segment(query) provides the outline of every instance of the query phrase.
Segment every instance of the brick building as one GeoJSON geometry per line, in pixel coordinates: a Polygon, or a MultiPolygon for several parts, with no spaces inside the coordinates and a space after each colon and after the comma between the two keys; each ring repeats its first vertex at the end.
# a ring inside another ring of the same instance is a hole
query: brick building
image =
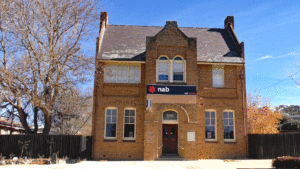
{"type": "Polygon", "coordinates": [[[187,160],[210,158],[236,158],[247,157],[246,104],[245,70],[244,63],[244,43],[240,43],[234,31],[234,21],[233,16],[228,16],[224,22],[224,28],[190,28],[178,27],[177,21],[167,21],[165,27],[117,25],[108,25],[108,16],[106,12],[101,12],[100,34],[97,40],[96,68],[95,79],[93,119],[93,159],[124,160],[154,160],[165,154],[177,154],[187,160]]]}

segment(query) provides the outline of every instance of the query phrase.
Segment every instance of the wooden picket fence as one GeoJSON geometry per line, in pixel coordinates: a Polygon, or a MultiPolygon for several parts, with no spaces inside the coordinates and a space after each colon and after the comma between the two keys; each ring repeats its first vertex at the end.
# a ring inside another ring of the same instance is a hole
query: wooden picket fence
{"type": "Polygon", "coordinates": [[[40,156],[44,156],[44,158],[49,158],[50,154],[59,152],[57,157],[62,158],[67,156],[70,159],[78,159],[76,158],[85,159],[91,159],[92,145],[92,136],[68,135],[48,135],[36,134],[34,135],[0,135],[0,154],[8,159],[12,153],[17,157],[21,157],[22,147],[27,140],[28,142],[27,150],[25,145],[23,148],[23,157],[27,156],[33,158],[39,158],[40,156]]]}
{"type": "Polygon", "coordinates": [[[248,135],[249,145],[249,158],[260,159],[273,159],[280,156],[285,156],[300,157],[300,133],[280,133],[278,134],[250,134],[248,135]]]}

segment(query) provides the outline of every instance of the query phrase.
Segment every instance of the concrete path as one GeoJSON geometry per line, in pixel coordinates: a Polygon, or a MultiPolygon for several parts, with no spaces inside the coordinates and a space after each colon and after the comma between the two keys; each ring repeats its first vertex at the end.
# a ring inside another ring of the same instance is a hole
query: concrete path
{"type": "Polygon", "coordinates": [[[97,168],[110,169],[223,169],[252,168],[271,168],[272,159],[264,160],[250,160],[241,159],[225,161],[220,159],[210,159],[208,160],[186,161],[85,161],[75,164],[68,164],[46,165],[16,165],[0,166],[0,169],[6,169],[10,168],[15,169],[19,168],[22,169],[37,169],[41,168],[46,169],[89,169],[97,168]]]}

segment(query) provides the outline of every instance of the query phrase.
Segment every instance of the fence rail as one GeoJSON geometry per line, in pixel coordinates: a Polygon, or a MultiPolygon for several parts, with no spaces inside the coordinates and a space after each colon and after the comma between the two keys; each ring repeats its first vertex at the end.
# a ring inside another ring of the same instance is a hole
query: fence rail
{"type": "Polygon", "coordinates": [[[277,134],[250,134],[248,135],[249,145],[249,158],[262,159],[270,159],[275,158],[281,156],[289,156],[300,157],[300,133],[281,133],[277,134]]]}
{"type": "Polygon", "coordinates": [[[92,136],[64,135],[44,135],[36,134],[34,135],[0,135],[0,153],[7,158],[9,158],[11,153],[15,154],[15,156],[20,157],[21,155],[21,144],[19,144],[19,141],[23,142],[30,141],[26,150],[24,147],[22,156],[29,156],[32,158],[37,158],[43,155],[47,159],[50,155],[50,151],[56,153],[58,152],[58,157],[61,158],[66,157],[73,159],[78,158],[85,159],[91,159],[92,143],[92,136]]]}

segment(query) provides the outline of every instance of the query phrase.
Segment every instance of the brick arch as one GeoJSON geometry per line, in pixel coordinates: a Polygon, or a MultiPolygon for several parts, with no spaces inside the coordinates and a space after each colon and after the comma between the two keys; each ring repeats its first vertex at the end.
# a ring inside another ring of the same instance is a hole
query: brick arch
{"type": "Polygon", "coordinates": [[[158,121],[159,116],[157,115],[162,115],[160,114],[167,110],[172,110],[172,109],[176,111],[178,112],[176,113],[180,113],[185,114],[188,122],[189,124],[190,120],[190,119],[187,111],[181,106],[177,104],[168,104],[160,106],[157,110],[158,113],[155,115],[154,120],[157,121],[158,121]]]}

